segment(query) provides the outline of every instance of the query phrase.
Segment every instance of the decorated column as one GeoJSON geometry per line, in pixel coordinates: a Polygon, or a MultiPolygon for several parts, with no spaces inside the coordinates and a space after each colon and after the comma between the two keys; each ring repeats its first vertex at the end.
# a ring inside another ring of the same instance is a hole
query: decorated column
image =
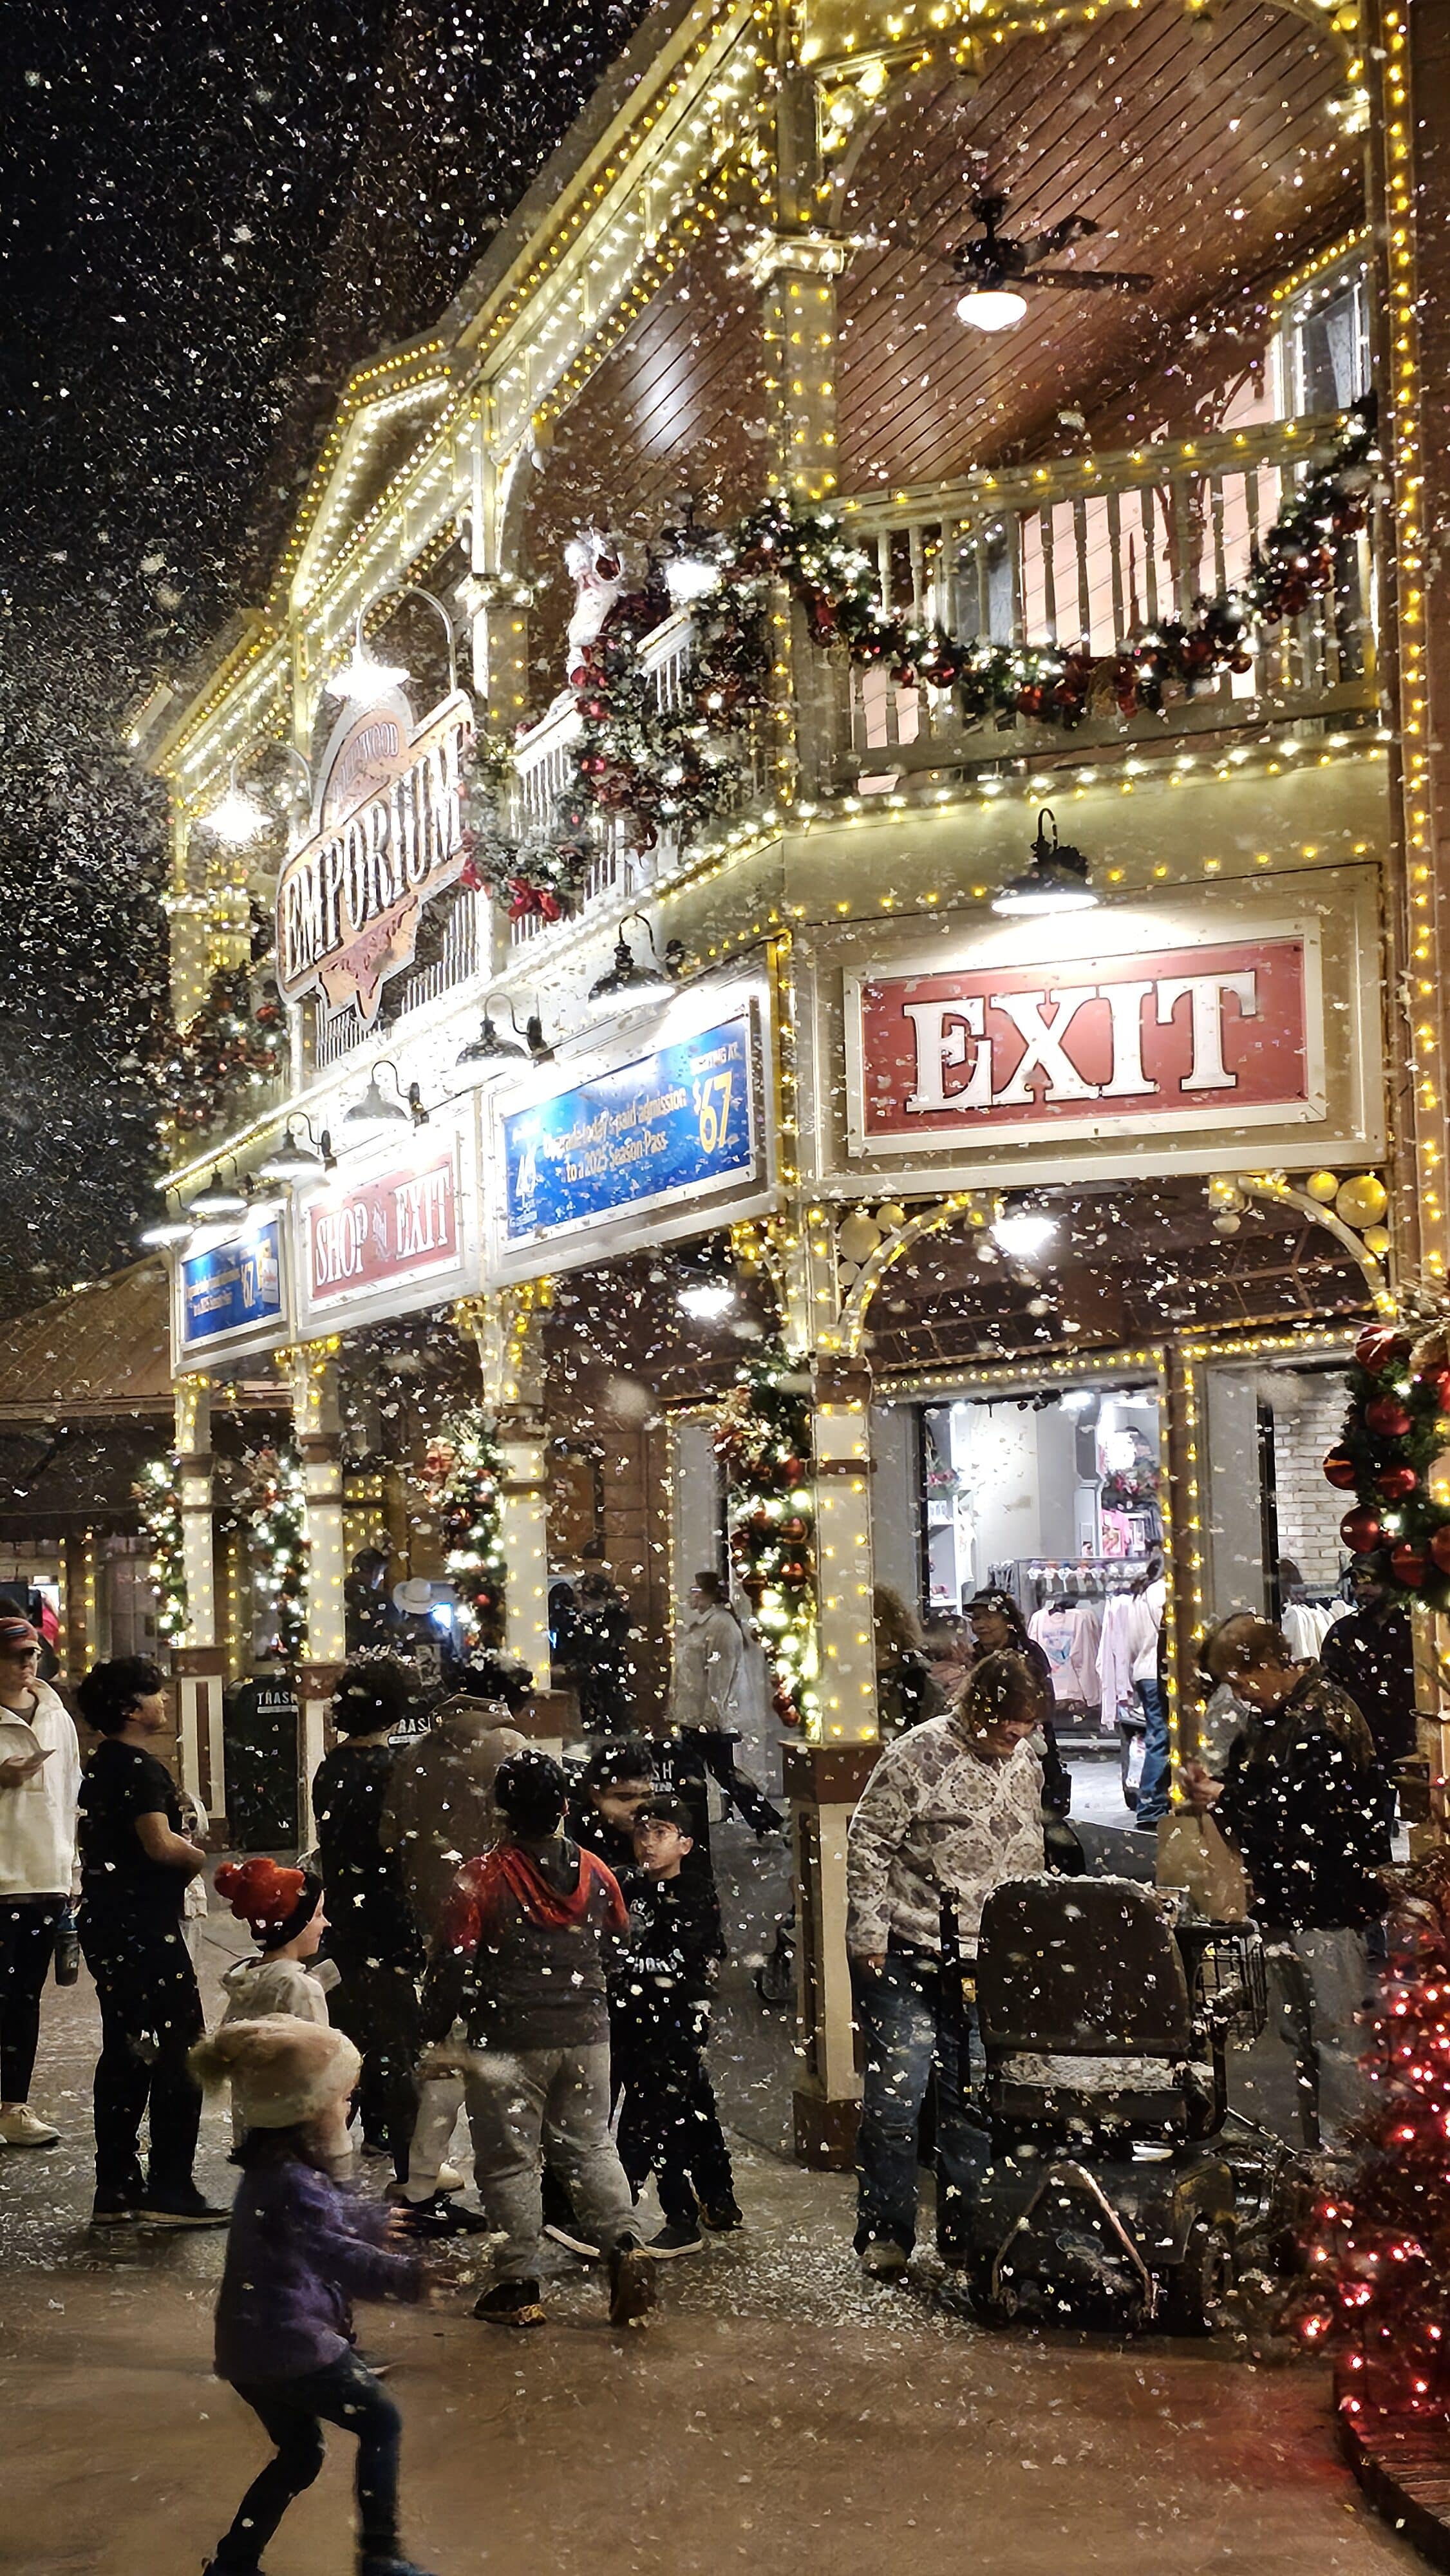
{"type": "Polygon", "coordinates": [[[503,1649],[528,1668],[535,1692],[528,1729],[547,1750],[560,1752],[568,1724],[566,1695],[552,1692],[548,1610],[547,1425],[544,1407],[543,1317],[549,1303],[548,1282],[540,1281],[462,1301],[454,1313],[459,1330],[472,1336],[478,1350],[486,1414],[491,1419],[498,1463],[498,1554],[503,1582],[503,1649]]]}
{"type": "Polygon", "coordinates": [[[180,1773],[183,1785],[203,1803],[214,1826],[224,1821],[226,1797],[222,1704],[226,1659],[217,1635],[215,1586],[214,1461],[212,1456],[210,1386],[204,1376],[178,1380],[175,1390],[176,1487],[180,1522],[180,1572],[185,1605],[180,1641],[173,1647],[173,1666],[177,1681],[180,1773]]]}
{"type": "Polygon", "coordinates": [[[306,1653],[298,1668],[299,1736],[299,1834],[304,1846],[312,1839],[311,1781],[326,1748],[328,1717],[346,1653],[342,1452],[336,1339],[297,1348],[290,1356],[294,1437],[301,1465],[308,1559],[306,1653]]]}

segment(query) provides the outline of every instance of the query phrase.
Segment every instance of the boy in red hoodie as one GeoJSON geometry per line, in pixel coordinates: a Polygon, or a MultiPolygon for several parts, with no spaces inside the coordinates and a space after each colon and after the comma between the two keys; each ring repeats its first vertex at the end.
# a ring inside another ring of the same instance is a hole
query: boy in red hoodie
{"type": "Polygon", "coordinates": [[[466,2091],[479,2193],[491,2219],[507,2236],[493,2287],[477,2302],[476,2315],[516,2328],[544,2323],[538,2274],[543,2156],[562,2179],[582,2223],[609,2258],[612,2323],[633,2323],[654,2303],[653,2268],[637,2234],[632,2195],[609,2131],[609,2032],[606,1991],[607,1956],[627,1930],[628,1916],[617,1882],[606,1865],[562,1835],[567,1786],[561,1766],[534,1749],[506,1759],[496,1775],[494,1794],[505,1837],[490,1853],[466,1863],[448,1900],[424,1996],[425,2035],[440,2040],[460,2016],[466,2021],[471,2062],[466,2091]]]}

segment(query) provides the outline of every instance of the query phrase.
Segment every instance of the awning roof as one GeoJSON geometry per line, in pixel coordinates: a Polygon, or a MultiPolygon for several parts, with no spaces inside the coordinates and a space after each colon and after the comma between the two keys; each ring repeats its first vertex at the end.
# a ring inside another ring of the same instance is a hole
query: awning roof
{"type": "MultiPolygon", "coordinates": [[[[170,1416],[173,1400],[169,1347],[168,1286],[165,1264],[154,1256],[54,1299],[37,1310],[0,1324],[0,1422],[73,1421],[129,1415],[170,1416]]],[[[248,1363],[258,1383],[238,1386],[228,1401],[246,1404],[279,1400],[275,1382],[263,1383],[264,1362],[248,1363]]]]}

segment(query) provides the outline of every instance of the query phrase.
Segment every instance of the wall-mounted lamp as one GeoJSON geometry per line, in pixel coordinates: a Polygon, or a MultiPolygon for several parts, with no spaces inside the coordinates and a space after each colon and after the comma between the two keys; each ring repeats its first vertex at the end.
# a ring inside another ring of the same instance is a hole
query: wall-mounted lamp
{"type": "Polygon", "coordinates": [[[1099,899],[1089,882],[1089,863],[1085,856],[1072,845],[1059,843],[1053,809],[1040,809],[1029,870],[1006,883],[992,899],[991,910],[1004,917],[1087,910],[1096,907],[1099,899]],[[1052,839],[1048,842],[1045,826],[1052,825],[1052,839]]]}
{"type": "Polygon", "coordinates": [[[367,1088],[360,1100],[344,1113],[341,1123],[351,1142],[371,1134],[385,1134],[398,1124],[410,1122],[416,1128],[428,1123],[428,1113],[423,1103],[419,1084],[415,1080],[404,1090],[396,1067],[390,1059],[379,1059],[372,1069],[367,1088]],[[379,1088],[378,1075],[384,1069],[391,1073],[398,1095],[397,1100],[389,1100],[379,1088]]]}
{"type": "Polygon", "coordinates": [[[591,987],[586,1000],[591,1008],[611,1009],[617,1006],[672,993],[685,955],[683,943],[675,938],[668,942],[661,961],[653,932],[645,915],[638,911],[627,914],[621,922],[611,966],[591,987]],[[649,940],[650,963],[637,964],[624,932],[631,922],[639,922],[649,940]]]}

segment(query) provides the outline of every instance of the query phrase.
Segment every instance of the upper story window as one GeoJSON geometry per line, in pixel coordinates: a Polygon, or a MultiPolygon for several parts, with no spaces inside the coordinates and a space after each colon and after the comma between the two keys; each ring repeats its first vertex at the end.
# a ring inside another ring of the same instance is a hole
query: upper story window
{"type": "Polygon", "coordinates": [[[1273,346],[1275,386],[1279,416],[1330,413],[1344,409],[1370,390],[1371,366],[1366,260],[1352,253],[1291,299],[1273,346]]]}

